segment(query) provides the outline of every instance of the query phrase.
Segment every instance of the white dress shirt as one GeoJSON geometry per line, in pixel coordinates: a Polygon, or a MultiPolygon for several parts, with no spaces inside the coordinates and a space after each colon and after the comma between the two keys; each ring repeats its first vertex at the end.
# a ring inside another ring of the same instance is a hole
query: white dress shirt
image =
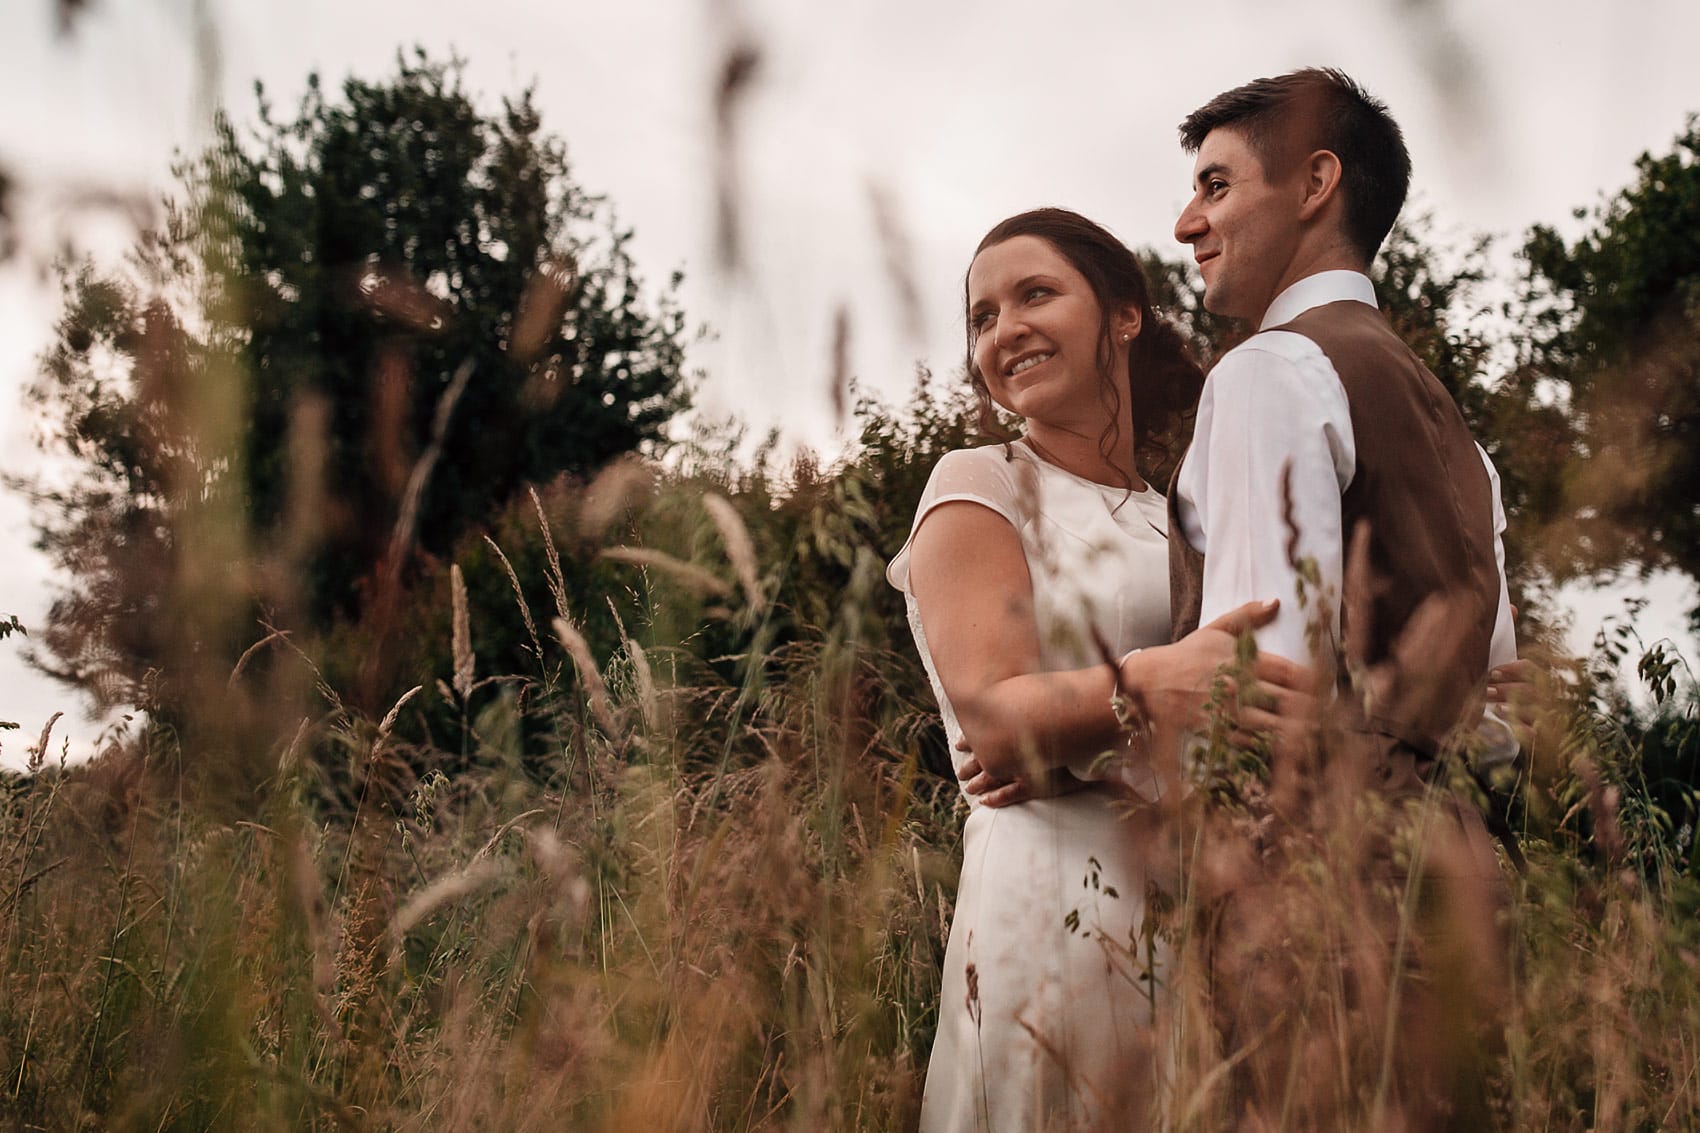
{"type": "MultiPolygon", "coordinates": [[[[1220,359],[1207,377],[1198,407],[1194,438],[1175,483],[1181,536],[1205,555],[1200,624],[1205,624],[1249,600],[1281,598],[1278,617],[1256,633],[1261,650],[1303,662],[1311,657],[1305,631],[1313,615],[1297,598],[1302,589],[1311,604],[1326,595],[1337,626],[1345,551],[1341,499],[1356,473],[1356,448],[1346,392],[1331,361],[1312,340],[1294,332],[1273,330],[1316,306],[1346,300],[1377,306],[1373,284],[1362,272],[1334,270],[1302,278],[1280,293],[1266,310],[1258,333],[1220,359]],[[1314,560],[1322,586],[1302,586],[1291,561],[1314,560]],[[1290,509],[1283,500],[1282,469],[1289,469],[1290,509]],[[1290,556],[1288,544],[1296,528],[1297,542],[1290,556]]],[[[1515,643],[1506,589],[1501,535],[1505,526],[1498,474],[1478,444],[1492,487],[1495,552],[1500,574],[1499,603],[1488,666],[1516,659],[1515,643]]]]}

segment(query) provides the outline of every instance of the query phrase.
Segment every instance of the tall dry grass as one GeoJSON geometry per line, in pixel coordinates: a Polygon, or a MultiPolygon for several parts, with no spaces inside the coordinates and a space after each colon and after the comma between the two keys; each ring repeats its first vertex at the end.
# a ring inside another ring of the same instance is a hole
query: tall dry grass
{"type": "Polygon", "coordinates": [[[240,817],[228,796],[211,805],[178,766],[203,756],[157,730],[90,766],[9,780],[4,797],[4,996],[0,996],[1,1112],[34,1127],[555,1129],[889,1128],[909,1120],[934,1012],[941,936],[951,890],[950,792],[914,767],[912,705],[889,704],[880,658],[839,637],[777,648],[734,685],[678,647],[632,641],[600,665],[560,611],[550,611],[564,644],[541,647],[538,672],[475,682],[464,598],[454,608],[454,667],[441,688],[411,691],[381,722],[358,717],[322,687],[312,711],[273,735],[270,773],[240,817]],[[462,772],[409,775],[434,757],[405,745],[396,726],[431,695],[464,706],[465,735],[445,739],[462,772]],[[323,788],[321,766],[341,759],[361,768],[352,808],[323,788]],[[522,734],[548,743],[553,764],[541,781],[521,768],[522,734]]]}
{"type": "MultiPolygon", "coordinates": [[[[9,778],[0,799],[1,1110],[18,1128],[897,1129],[913,1123],[934,1018],[960,820],[953,787],[917,767],[928,707],[893,679],[915,663],[856,639],[856,615],[781,642],[761,634],[778,576],[731,505],[709,504],[714,532],[689,565],[723,580],[724,593],[702,599],[689,572],[640,562],[649,600],[747,629],[752,649],[729,666],[653,636],[598,658],[575,627],[548,508],[531,512],[553,609],[531,610],[518,568],[501,556],[536,650],[534,672],[484,675],[461,571],[450,572],[445,670],[375,721],[348,708],[288,639],[272,639],[270,664],[248,659],[207,713],[241,713],[242,730],[194,721],[194,735],[259,739],[241,763],[266,767],[257,784],[192,769],[216,752],[155,728],[91,765],[9,778]],[[457,724],[453,734],[419,732],[433,697],[457,724]],[[353,793],[334,788],[336,768],[352,769],[353,793]]],[[[1302,781],[1269,779],[1255,755],[1222,748],[1214,777],[1166,817],[1180,882],[1148,897],[1174,963],[1161,976],[1159,1039],[1169,1052],[1158,1104],[1169,1127],[1617,1129],[1683,1128],[1700,1120],[1700,1013],[1691,850],[1635,789],[1635,743],[1575,681],[1553,677],[1526,740],[1530,770],[1513,789],[1529,871],[1462,885],[1451,792],[1391,804],[1341,760],[1302,781]]],[[[647,508],[702,508],[697,482],[653,484],[647,508]]]]}

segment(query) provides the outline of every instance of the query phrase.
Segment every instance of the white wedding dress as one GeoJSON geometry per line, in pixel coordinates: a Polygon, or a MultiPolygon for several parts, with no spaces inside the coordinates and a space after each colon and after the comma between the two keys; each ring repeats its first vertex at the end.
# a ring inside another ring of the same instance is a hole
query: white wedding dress
{"type": "MultiPolygon", "coordinates": [[[[1142,939],[1148,881],[1125,804],[1106,787],[1093,786],[1075,793],[994,810],[973,804],[964,824],[962,873],[946,952],[939,1022],[925,1085],[920,1124],[922,1132],[1138,1129],[1149,1120],[1153,1099],[1152,1005],[1163,973],[1163,945],[1142,939]]],[[[1093,627],[1114,654],[1169,641],[1169,608],[1164,496],[1092,483],[1044,462],[1021,442],[947,453],[934,471],[917,510],[915,526],[937,505],[970,500],[1006,518],[1018,532],[1029,566],[1043,665],[1057,671],[1101,663],[1093,627]]],[[[942,691],[909,585],[907,543],[888,568],[888,578],[908,599],[909,621],[958,763],[967,756],[953,747],[961,734],[954,711],[942,691]]],[[[1088,778],[1092,759],[1085,753],[1070,769],[1088,778]]]]}

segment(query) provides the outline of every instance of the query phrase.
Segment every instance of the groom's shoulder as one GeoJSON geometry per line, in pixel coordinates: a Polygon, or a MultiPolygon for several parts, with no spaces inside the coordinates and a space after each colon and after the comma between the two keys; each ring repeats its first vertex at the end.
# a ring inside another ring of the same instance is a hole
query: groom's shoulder
{"type": "Polygon", "coordinates": [[[1222,355],[1211,368],[1206,380],[1219,384],[1248,378],[1272,370],[1315,369],[1318,362],[1326,363],[1326,355],[1315,340],[1291,328],[1273,328],[1255,333],[1222,355]]]}

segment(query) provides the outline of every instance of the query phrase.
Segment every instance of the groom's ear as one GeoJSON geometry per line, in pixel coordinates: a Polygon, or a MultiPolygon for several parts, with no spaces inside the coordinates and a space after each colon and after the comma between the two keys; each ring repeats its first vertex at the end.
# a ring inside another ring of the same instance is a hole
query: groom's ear
{"type": "Polygon", "coordinates": [[[1300,219],[1308,221],[1317,218],[1334,203],[1343,201],[1340,192],[1342,165],[1337,155],[1328,150],[1313,151],[1304,161],[1301,170],[1301,182],[1300,219]]]}

